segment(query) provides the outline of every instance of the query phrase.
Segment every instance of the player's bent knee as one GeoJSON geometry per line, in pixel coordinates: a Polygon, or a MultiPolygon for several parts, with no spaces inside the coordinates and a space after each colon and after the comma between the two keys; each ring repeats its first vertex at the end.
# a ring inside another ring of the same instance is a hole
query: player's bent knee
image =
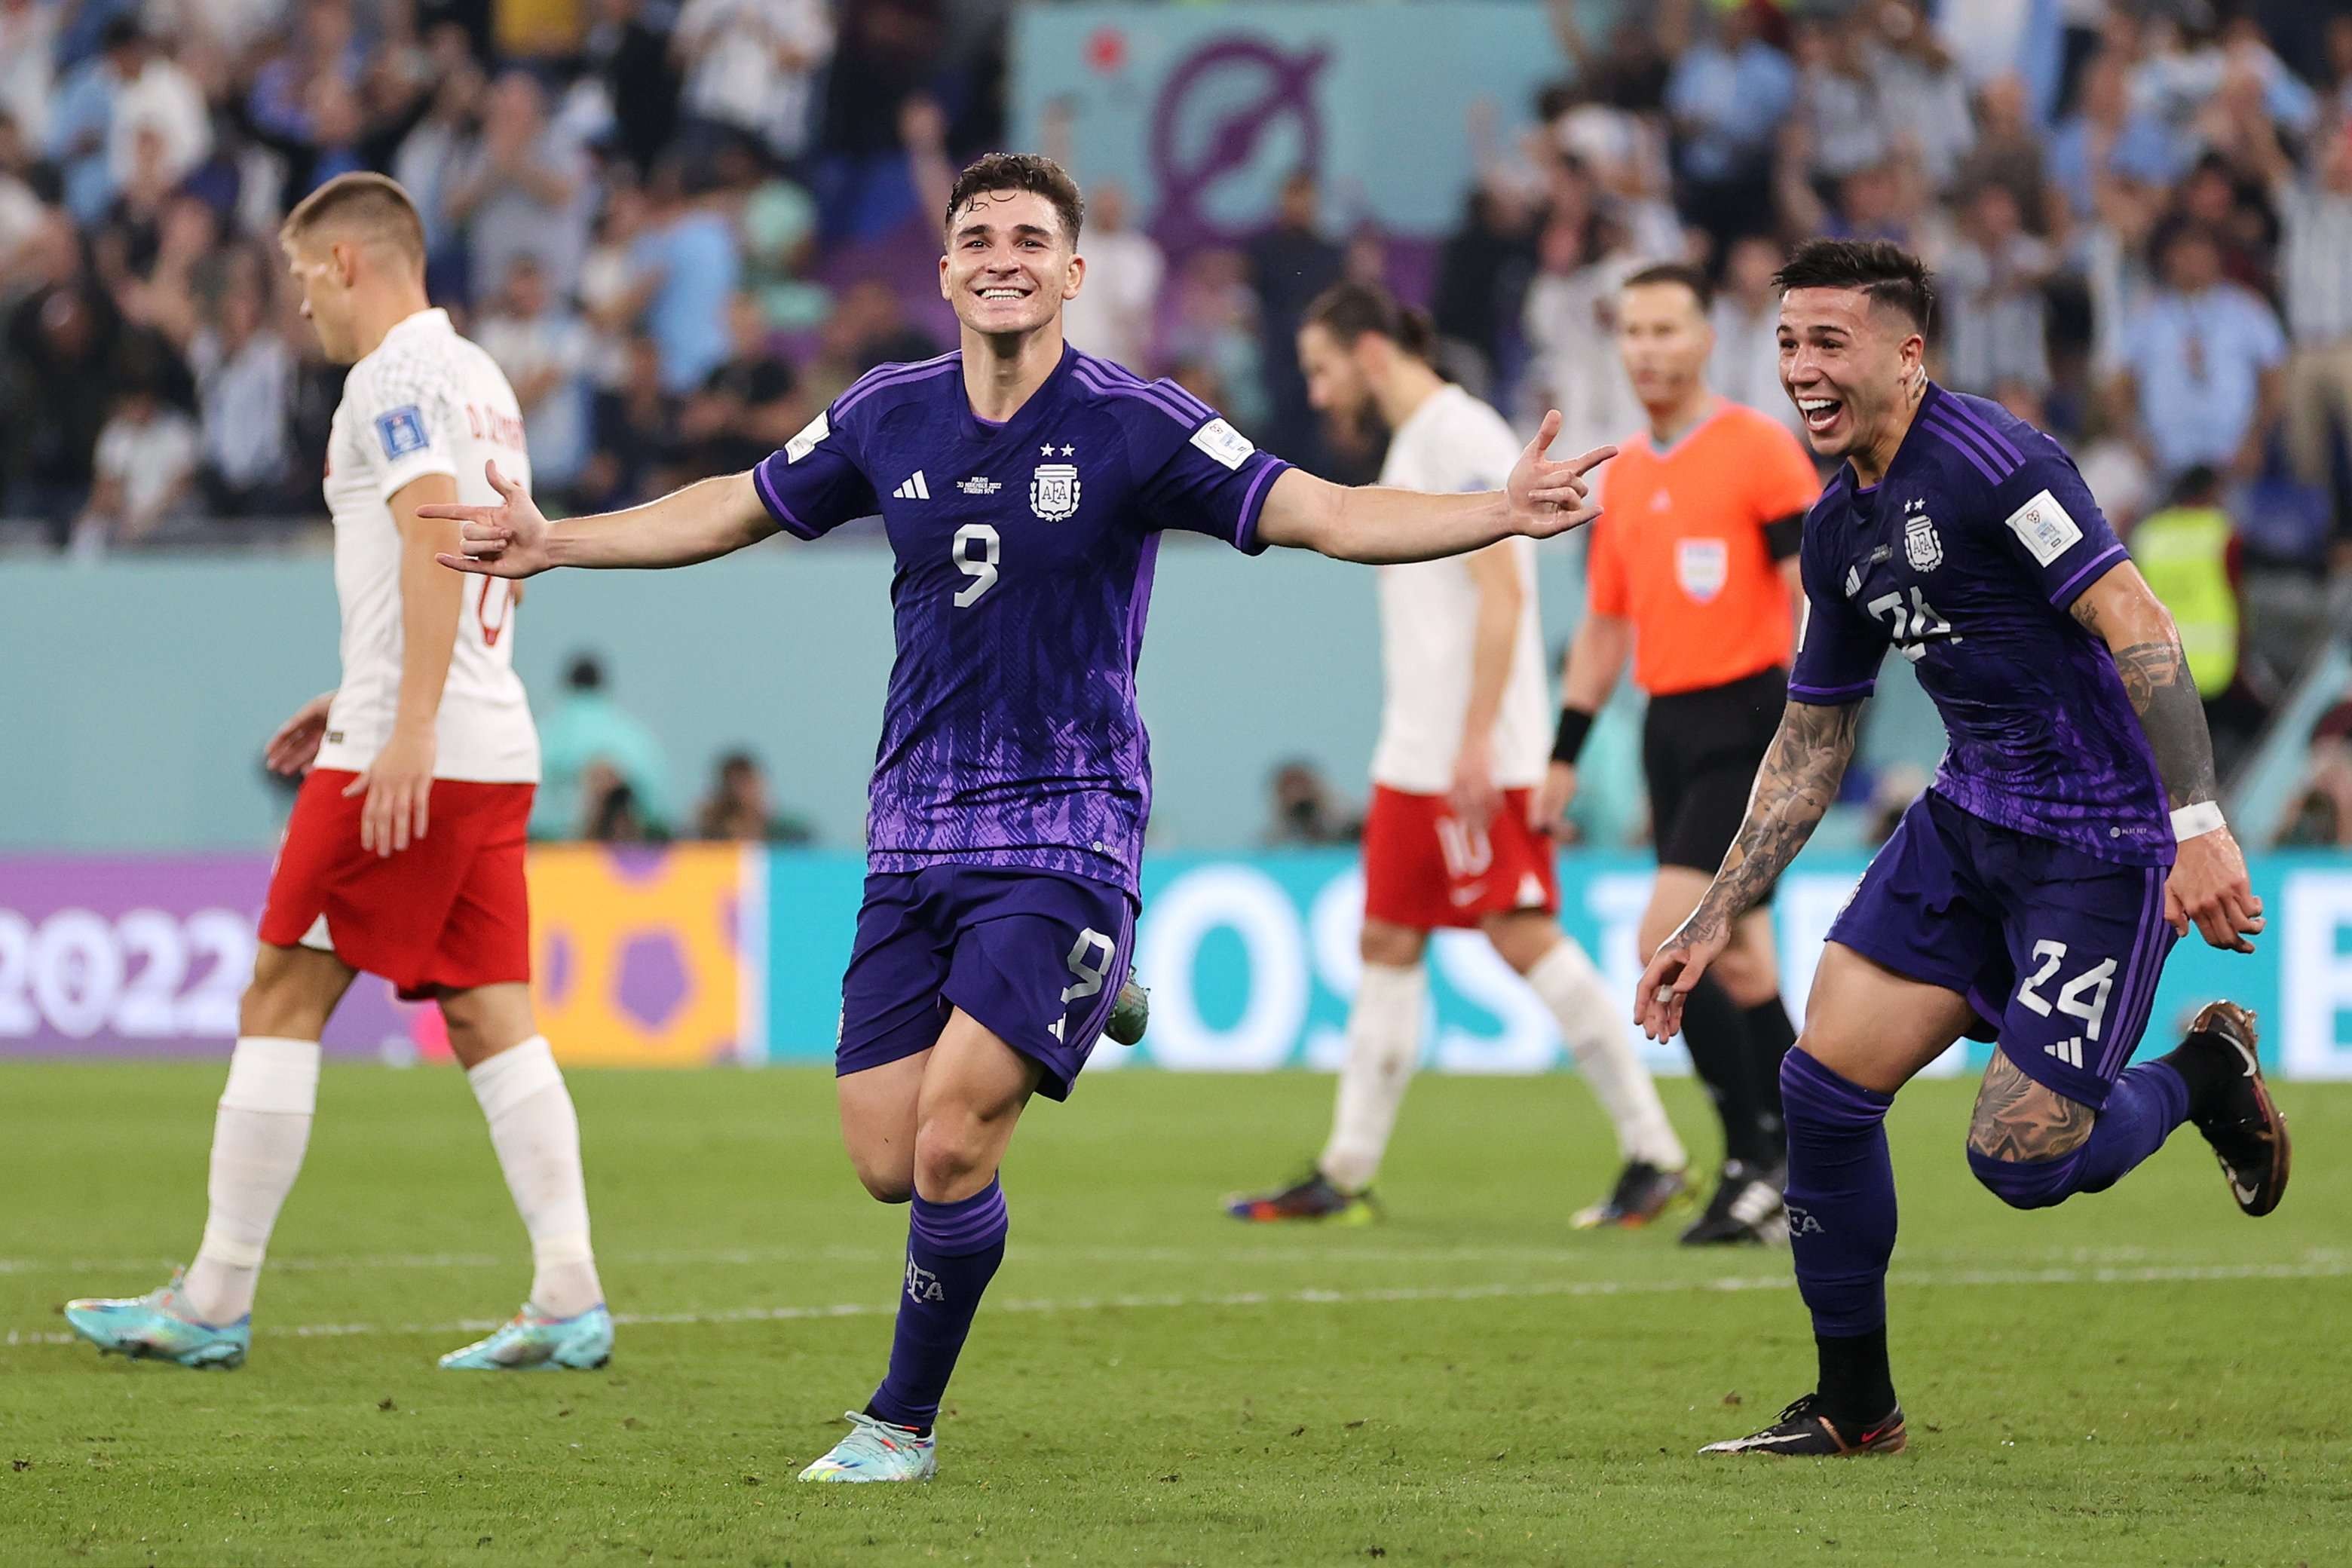
{"type": "Polygon", "coordinates": [[[904,1204],[912,1201],[915,1186],[911,1166],[902,1163],[877,1163],[853,1158],[853,1165],[861,1184],[876,1201],[887,1205],[904,1204]]]}
{"type": "Polygon", "coordinates": [[[911,1184],[915,1190],[938,1201],[949,1201],[984,1185],[1001,1150],[992,1124],[984,1118],[962,1107],[944,1107],[924,1117],[917,1131],[912,1162],[911,1184]]]}

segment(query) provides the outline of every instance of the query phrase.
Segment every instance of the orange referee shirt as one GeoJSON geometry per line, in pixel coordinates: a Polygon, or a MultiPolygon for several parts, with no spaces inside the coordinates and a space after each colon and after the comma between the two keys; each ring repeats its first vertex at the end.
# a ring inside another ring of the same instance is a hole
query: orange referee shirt
{"type": "Polygon", "coordinates": [[[1588,555],[1589,608],[1633,623],[1635,681],[1653,697],[1720,686],[1790,661],[1794,621],[1790,594],[1765,538],[1767,525],[1807,510],[1821,489],[1810,457],[1795,435],[1759,411],[1721,400],[1714,410],[1668,451],[1657,451],[1645,432],[1628,438],[1601,476],[1601,516],[1592,524],[1588,555]]]}

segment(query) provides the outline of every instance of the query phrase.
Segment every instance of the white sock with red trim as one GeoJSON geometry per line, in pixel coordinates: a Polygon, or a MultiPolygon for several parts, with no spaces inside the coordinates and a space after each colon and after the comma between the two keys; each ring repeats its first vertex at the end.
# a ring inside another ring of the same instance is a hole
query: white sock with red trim
{"type": "Polygon", "coordinates": [[[1583,1077],[1614,1126],[1622,1159],[1644,1161],[1664,1172],[1682,1169],[1688,1158],[1669,1121],[1652,1079],[1622,1026],[1619,1006],[1602,976],[1579,944],[1564,937],[1527,972],[1527,983],[1551,1013],[1583,1077]]]}
{"type": "Polygon", "coordinates": [[[231,1324],[250,1312],[268,1244],[278,1215],[299,1172],[313,1119],[321,1051],[316,1041],[244,1036],[235,1044],[226,1087],[218,1102],[208,1179],[209,1211],[203,1238],[181,1288],[190,1311],[202,1322],[231,1324]]]}
{"type": "Polygon", "coordinates": [[[1333,1128],[1318,1168],[1335,1185],[1349,1193],[1364,1190],[1377,1173],[1418,1058],[1426,989],[1426,973],[1421,964],[1403,966],[1367,963],[1349,1013],[1347,1030],[1349,1055],[1340,1073],[1333,1128]]]}
{"type": "Polygon", "coordinates": [[[570,1318],[600,1303],[604,1297],[593,1261],[576,1112],[546,1037],[535,1036],[468,1068],[467,1078],[486,1117],[495,1151],[532,1246],[534,1275],[530,1305],[551,1318],[570,1318]]]}

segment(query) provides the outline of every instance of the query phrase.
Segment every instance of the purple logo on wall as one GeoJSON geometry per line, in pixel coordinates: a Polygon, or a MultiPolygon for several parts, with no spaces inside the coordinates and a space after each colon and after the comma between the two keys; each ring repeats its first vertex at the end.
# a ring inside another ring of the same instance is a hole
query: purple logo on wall
{"type": "Polygon", "coordinates": [[[1318,173],[1323,164],[1323,128],[1314,100],[1315,79],[1330,57],[1318,47],[1292,54],[1261,38],[1233,37],[1211,42],[1181,63],[1166,78],[1153,110],[1150,150],[1150,168],[1160,204],[1153,226],[1173,244],[1229,243],[1261,226],[1263,213],[1235,214],[1230,222],[1217,216],[1219,187],[1243,180],[1265,192],[1297,167],[1318,173]]]}
{"type": "MultiPolygon", "coordinates": [[[[232,854],[157,858],[0,857],[0,1056],[224,1055],[237,1033],[239,1000],[252,971],[256,926],[271,868],[267,855],[232,854]]],[[[408,1009],[395,1003],[385,983],[363,974],[352,987],[325,1034],[330,1050],[371,1057],[413,1047],[408,1009]]]]}

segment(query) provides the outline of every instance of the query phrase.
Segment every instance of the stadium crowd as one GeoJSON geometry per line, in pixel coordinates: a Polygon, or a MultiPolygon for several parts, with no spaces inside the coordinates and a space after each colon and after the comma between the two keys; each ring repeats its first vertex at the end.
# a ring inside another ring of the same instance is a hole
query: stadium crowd
{"type": "MultiPolygon", "coordinates": [[[[1553,0],[1562,68],[1524,138],[1499,139],[1497,105],[1471,107],[1478,162],[1457,230],[1436,240],[1381,234],[1303,170],[1285,186],[1276,221],[1244,247],[1166,255],[1115,184],[1089,180],[1088,289],[1069,312],[1074,340],[1189,386],[1266,444],[1342,478],[1377,469],[1380,433],[1323,428],[1308,409],[1290,344],[1305,302],[1343,275],[1423,285],[1454,374],[1521,417],[1560,405],[1571,449],[1622,437],[1643,417],[1607,342],[1616,283],[1650,260],[1689,254],[1717,276],[1717,386],[1794,420],[1777,387],[1769,276],[1788,240],[1810,233],[1892,237],[1922,253],[1944,280],[1937,374],[2060,434],[2181,622],[2225,752],[2249,741],[2325,626],[2330,580],[2352,576],[2352,17],[2338,5],[2065,0],[2063,31],[2027,48],[2020,5],[1897,0],[1658,0],[1588,36],[1570,0],[1553,0]]],[[[1007,0],[0,0],[0,515],[16,532],[87,553],[318,518],[316,465],[340,384],[299,319],[272,237],[285,210],[337,172],[382,168],[415,192],[430,226],[432,289],[505,367],[525,405],[537,490],[556,505],[608,508],[758,459],[872,363],[932,354],[950,341],[920,268],[894,285],[873,247],[921,232],[957,159],[1003,141],[1007,0]]],[[[1047,152],[1070,155],[1068,121],[1047,113],[1047,152]]]]}

